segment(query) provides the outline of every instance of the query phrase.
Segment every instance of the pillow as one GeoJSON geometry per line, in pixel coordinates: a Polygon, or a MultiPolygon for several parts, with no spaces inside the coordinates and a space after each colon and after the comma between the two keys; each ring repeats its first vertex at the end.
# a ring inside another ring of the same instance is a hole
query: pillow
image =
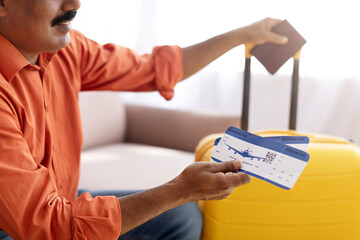
{"type": "Polygon", "coordinates": [[[79,103],[83,127],[83,149],[86,149],[110,143],[124,141],[125,137],[126,118],[125,113],[125,107],[118,92],[104,92],[106,91],[99,92],[94,91],[90,92],[79,92],[79,103]]]}

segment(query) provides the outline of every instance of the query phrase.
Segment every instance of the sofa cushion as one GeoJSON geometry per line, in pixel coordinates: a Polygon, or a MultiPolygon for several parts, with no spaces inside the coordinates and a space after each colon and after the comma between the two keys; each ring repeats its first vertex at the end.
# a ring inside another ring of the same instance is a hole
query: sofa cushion
{"type": "Polygon", "coordinates": [[[87,149],[96,146],[108,143],[123,141],[125,137],[126,119],[125,112],[125,108],[118,92],[80,92],[79,97],[79,102],[83,126],[83,137],[84,135],[83,149],[87,149]]]}
{"type": "Polygon", "coordinates": [[[157,186],[167,182],[175,177],[188,165],[194,161],[194,154],[187,152],[165,148],[146,145],[129,143],[117,143],[98,147],[83,151],[81,158],[81,172],[80,176],[79,189],[100,190],[108,190],[129,189],[134,190],[141,189],[145,189],[157,186]]]}

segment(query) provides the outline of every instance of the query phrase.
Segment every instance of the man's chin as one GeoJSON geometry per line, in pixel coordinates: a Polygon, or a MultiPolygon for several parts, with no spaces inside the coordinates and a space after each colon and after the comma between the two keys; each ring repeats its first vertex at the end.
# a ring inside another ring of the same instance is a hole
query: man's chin
{"type": "Polygon", "coordinates": [[[70,32],[69,32],[64,36],[65,40],[64,45],[60,48],[63,48],[69,45],[71,41],[71,39],[70,32]]]}
{"type": "Polygon", "coordinates": [[[67,34],[57,37],[56,36],[55,44],[53,44],[52,51],[50,52],[55,52],[61,49],[66,47],[70,44],[71,40],[70,33],[67,33],[67,34]]]}

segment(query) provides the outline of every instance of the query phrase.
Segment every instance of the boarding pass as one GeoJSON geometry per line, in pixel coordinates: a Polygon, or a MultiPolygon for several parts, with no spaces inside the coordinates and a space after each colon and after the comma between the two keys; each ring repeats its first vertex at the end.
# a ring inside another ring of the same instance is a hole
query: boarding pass
{"type": "Polygon", "coordinates": [[[291,189],[303,171],[309,159],[309,154],[306,152],[309,140],[306,136],[291,136],[265,137],[261,137],[242,130],[235,127],[229,127],[221,139],[216,140],[211,157],[212,161],[221,162],[235,160],[240,160],[242,163],[241,171],[275,185],[284,189],[291,189]]]}

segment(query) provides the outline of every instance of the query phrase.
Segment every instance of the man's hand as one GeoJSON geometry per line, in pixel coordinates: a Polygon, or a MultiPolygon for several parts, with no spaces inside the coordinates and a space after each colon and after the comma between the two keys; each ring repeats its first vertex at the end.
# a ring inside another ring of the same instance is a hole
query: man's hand
{"type": "Polygon", "coordinates": [[[266,18],[262,20],[254,23],[245,27],[234,30],[234,31],[238,36],[240,42],[244,44],[262,44],[266,42],[270,42],[278,44],[284,44],[288,41],[287,37],[271,32],[271,29],[276,25],[278,24],[283,20],[270,18],[266,18]]]}
{"type": "Polygon", "coordinates": [[[252,180],[250,176],[241,172],[235,172],[241,168],[241,161],[228,161],[230,162],[216,163],[206,163],[200,162],[191,164],[176,178],[171,182],[180,190],[178,190],[185,202],[197,200],[218,200],[226,198],[234,189],[234,188],[248,183],[252,180]]]}

